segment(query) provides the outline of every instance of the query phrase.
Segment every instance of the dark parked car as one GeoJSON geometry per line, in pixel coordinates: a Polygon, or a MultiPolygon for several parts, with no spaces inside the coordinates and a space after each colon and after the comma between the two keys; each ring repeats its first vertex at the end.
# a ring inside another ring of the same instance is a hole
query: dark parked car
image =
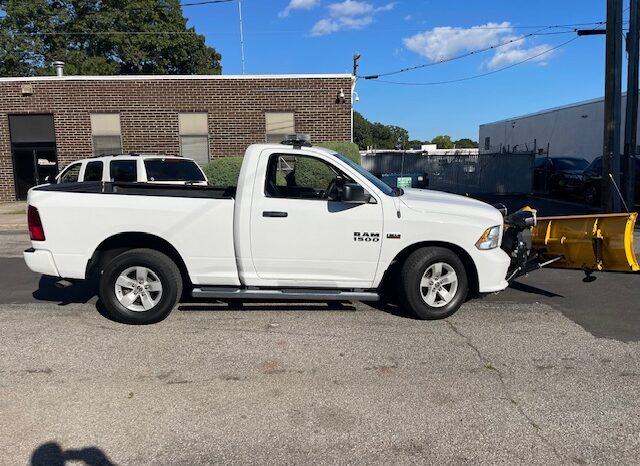
{"type": "MultiPolygon", "coordinates": [[[[595,206],[600,204],[601,192],[602,168],[602,157],[597,157],[583,172],[583,181],[582,191],[585,203],[591,206],[595,206]]],[[[640,204],[640,158],[636,156],[635,168],[635,204],[640,204]]],[[[620,187],[621,191],[624,188],[620,187]]]]}
{"type": "Polygon", "coordinates": [[[582,187],[582,175],[584,170],[590,163],[584,159],[568,157],[552,157],[550,158],[539,158],[535,160],[534,167],[534,191],[543,191],[552,194],[574,194],[579,192],[582,187]]]}

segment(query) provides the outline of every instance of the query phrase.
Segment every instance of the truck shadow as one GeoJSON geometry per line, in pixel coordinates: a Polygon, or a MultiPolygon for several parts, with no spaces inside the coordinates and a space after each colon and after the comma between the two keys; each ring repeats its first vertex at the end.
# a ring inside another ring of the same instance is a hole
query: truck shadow
{"type": "Polygon", "coordinates": [[[45,301],[56,302],[62,306],[69,304],[76,303],[85,304],[97,296],[98,286],[97,276],[85,281],[74,282],[66,287],[60,287],[55,284],[61,280],[57,277],[45,276],[41,276],[38,285],[38,289],[32,293],[33,298],[39,301],[45,301]]]}
{"type": "Polygon", "coordinates": [[[32,454],[30,462],[31,466],[64,466],[68,464],[77,464],[78,461],[90,466],[115,466],[115,463],[112,462],[103,451],[96,447],[90,447],[79,449],[71,449],[63,450],[61,446],[55,442],[48,442],[39,446],[32,454]]]}
{"type": "Polygon", "coordinates": [[[357,309],[351,302],[320,302],[272,301],[212,301],[206,302],[189,300],[184,300],[178,305],[177,310],[187,312],[211,312],[238,311],[261,312],[277,311],[282,312],[319,311],[333,311],[352,312],[357,309]]]}

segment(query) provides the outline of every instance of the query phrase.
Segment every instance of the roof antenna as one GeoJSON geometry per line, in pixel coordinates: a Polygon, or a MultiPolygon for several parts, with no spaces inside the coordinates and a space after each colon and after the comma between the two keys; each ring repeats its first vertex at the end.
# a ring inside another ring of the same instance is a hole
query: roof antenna
{"type": "Polygon", "coordinates": [[[626,203],[616,182],[611,173],[609,173],[609,176],[615,188],[624,208],[627,212],[627,213],[631,213],[630,212],[626,203]]]}

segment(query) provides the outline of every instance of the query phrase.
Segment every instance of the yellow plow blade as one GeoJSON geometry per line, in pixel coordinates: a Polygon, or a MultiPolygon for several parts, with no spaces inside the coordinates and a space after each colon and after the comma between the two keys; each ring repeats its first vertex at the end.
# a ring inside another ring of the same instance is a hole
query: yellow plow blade
{"type": "Polygon", "coordinates": [[[637,218],[637,213],[629,214],[612,214],[546,217],[538,218],[537,224],[532,230],[532,248],[539,251],[543,261],[549,260],[562,255],[562,259],[550,264],[549,267],[611,271],[622,271],[627,272],[640,270],[639,264],[634,252],[633,241],[634,226],[637,218]]]}

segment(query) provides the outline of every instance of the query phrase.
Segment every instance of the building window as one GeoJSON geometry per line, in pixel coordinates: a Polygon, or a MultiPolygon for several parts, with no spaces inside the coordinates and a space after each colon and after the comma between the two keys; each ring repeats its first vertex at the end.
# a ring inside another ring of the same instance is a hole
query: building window
{"type": "Polygon", "coordinates": [[[485,137],[484,144],[484,149],[486,150],[490,150],[490,137],[485,137]]]}
{"type": "Polygon", "coordinates": [[[203,165],[209,162],[208,133],[208,117],[207,113],[179,113],[180,154],[184,157],[190,158],[200,165],[203,165]]]}
{"type": "Polygon", "coordinates": [[[107,155],[122,154],[122,149],[120,119],[120,115],[116,113],[106,114],[90,114],[92,131],[93,155],[107,155]]]}
{"type": "Polygon", "coordinates": [[[270,143],[279,143],[286,139],[286,135],[295,134],[295,120],[293,112],[265,112],[266,135],[265,140],[270,143]]]}

